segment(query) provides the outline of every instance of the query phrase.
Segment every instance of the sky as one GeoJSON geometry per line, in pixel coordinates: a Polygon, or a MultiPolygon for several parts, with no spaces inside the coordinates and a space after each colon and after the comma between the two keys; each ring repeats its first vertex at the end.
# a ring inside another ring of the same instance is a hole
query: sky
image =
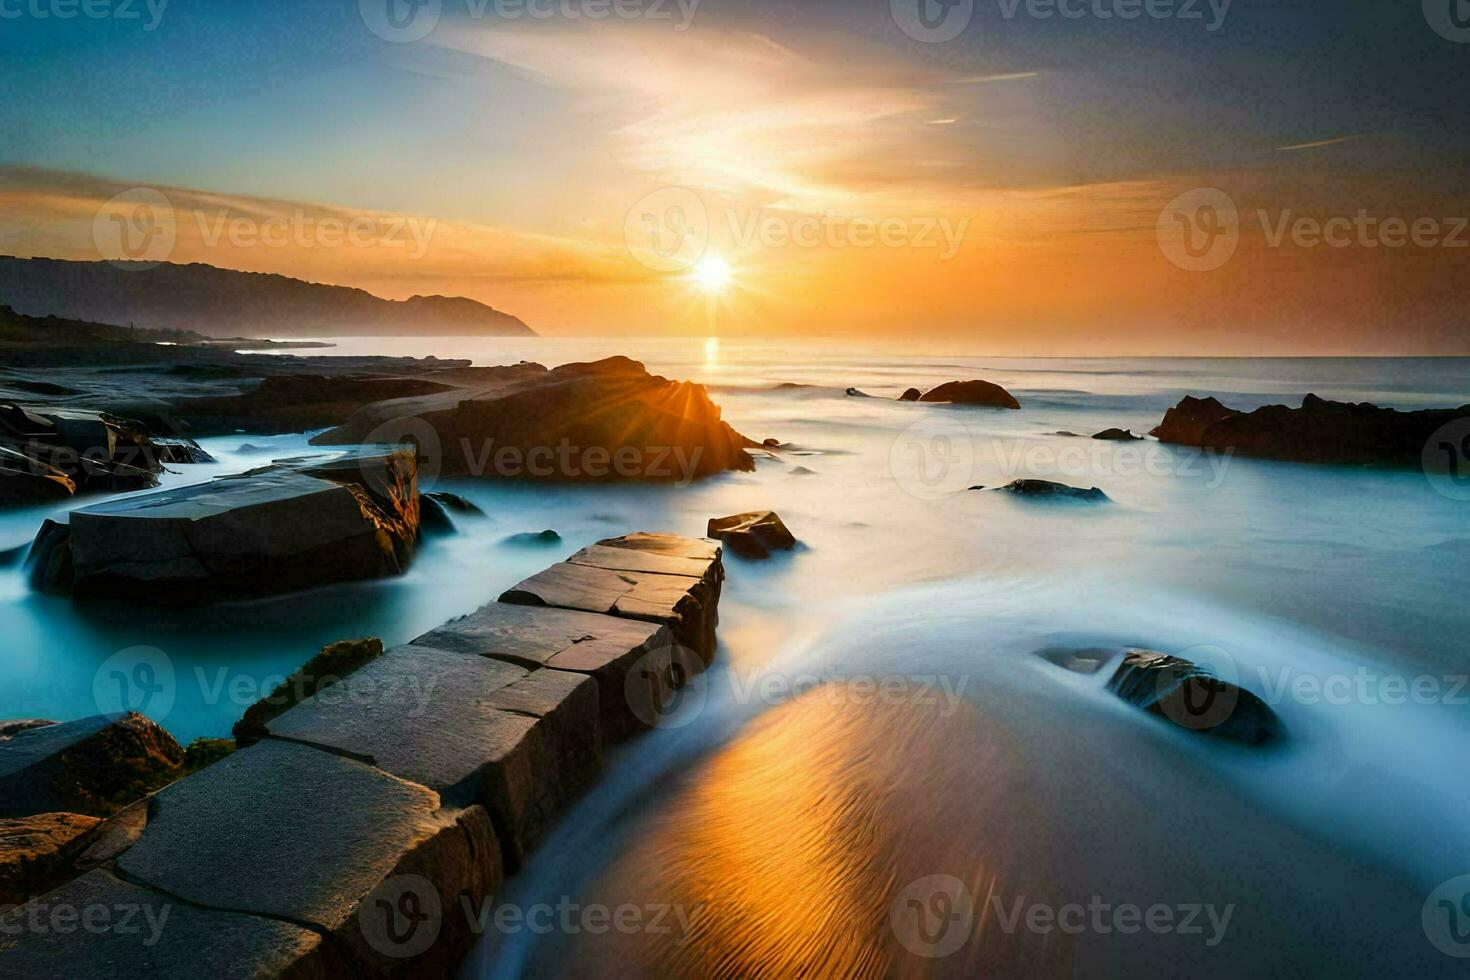
{"type": "Polygon", "coordinates": [[[1461,0],[803,0],[0,0],[0,253],[80,259],[164,258],[357,286],[387,297],[466,295],[517,315],[544,334],[926,338],[969,351],[1026,354],[1470,354],[1462,287],[1469,269],[1470,11],[1461,0]]]}

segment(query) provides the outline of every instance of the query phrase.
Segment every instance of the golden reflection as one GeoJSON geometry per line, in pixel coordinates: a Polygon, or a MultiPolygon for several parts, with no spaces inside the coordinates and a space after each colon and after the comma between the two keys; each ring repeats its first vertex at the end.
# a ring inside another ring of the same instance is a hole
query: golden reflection
{"type": "Polygon", "coordinates": [[[1006,806],[999,789],[1008,758],[993,730],[982,733],[974,708],[966,701],[945,706],[885,702],[843,683],[818,687],[763,716],[675,791],[662,817],[637,830],[635,842],[595,885],[596,898],[614,904],[634,896],[686,908],[692,921],[689,938],[602,936],[573,950],[572,972],[615,960],[624,976],[737,977],[978,975],[981,971],[980,937],[987,932],[983,899],[995,888],[997,869],[1009,856],[984,830],[984,811],[1006,806]],[[937,872],[959,877],[976,899],[975,930],[963,947],[941,961],[915,956],[895,937],[889,910],[909,883],[937,872]]]}

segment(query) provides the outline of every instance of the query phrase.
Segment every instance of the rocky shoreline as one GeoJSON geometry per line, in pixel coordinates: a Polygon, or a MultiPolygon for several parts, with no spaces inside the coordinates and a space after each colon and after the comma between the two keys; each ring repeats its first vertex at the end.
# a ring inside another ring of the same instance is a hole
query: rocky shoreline
{"type": "MultiPolygon", "coordinates": [[[[345,670],[279,711],[251,711],[240,750],[103,818],[52,811],[69,800],[23,800],[30,844],[26,881],[38,881],[35,863],[49,864],[49,877],[71,879],[8,913],[0,922],[15,938],[0,955],[16,976],[156,974],[270,977],[415,976],[452,970],[477,938],[475,915],[532,852],[549,827],[600,775],[603,748],[660,724],[676,690],[711,660],[723,564],[718,543],[661,534],[637,534],[603,541],[542,574],[620,567],[637,578],[622,594],[559,593],[522,583],[498,601],[390,651],[358,645],[362,652],[313,662],[345,670]],[[53,909],[101,904],[147,909],[156,931],[86,933],[25,929],[26,922],[53,909]],[[506,604],[534,594],[538,605],[506,604]]],[[[0,777],[51,786],[38,775],[59,766],[54,747],[78,744],[70,729],[107,733],[120,726],[157,728],[137,715],[23,730],[0,742],[0,777]]],[[[114,748],[91,753],[115,770],[137,754],[114,748]]]]}

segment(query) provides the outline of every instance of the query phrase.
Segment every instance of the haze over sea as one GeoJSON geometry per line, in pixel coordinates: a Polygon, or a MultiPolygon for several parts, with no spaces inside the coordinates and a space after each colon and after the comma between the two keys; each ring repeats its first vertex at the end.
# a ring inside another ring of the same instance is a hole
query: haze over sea
{"type": "MultiPolygon", "coordinates": [[[[511,883],[513,900],[721,906],[678,948],[645,935],[561,937],[553,944],[523,930],[466,966],[470,975],[555,974],[626,954],[626,976],[678,967],[728,975],[818,959],[839,975],[879,974],[915,960],[869,944],[891,893],[928,874],[969,867],[983,967],[992,975],[1065,975],[1085,961],[1092,975],[1297,973],[1449,975],[1460,965],[1426,945],[1419,920],[1424,897],[1448,875],[1470,870],[1469,788],[1462,772],[1433,763],[1470,749],[1466,647],[1470,619],[1470,505],[1417,472],[1299,465],[1209,455],[1153,442],[1110,443],[1058,435],[1121,427],[1147,433],[1184,394],[1213,395],[1242,410],[1315,395],[1409,409],[1470,402],[1470,359],[1027,359],[917,353],[853,341],[339,339],[334,353],[466,357],[478,364],[563,363],[626,353],[666,377],[704,382],[738,431],[792,447],[756,469],[688,486],[605,486],[438,480],[483,508],[486,518],[457,517],[460,534],[428,541],[407,576],[249,603],[186,609],[73,603],[32,593],[16,560],[0,570],[0,717],[80,718],[104,708],[114,656],[136,644],[159,648],[173,676],[150,714],[182,740],[225,735],[247,705],[327,642],[364,635],[398,644],[483,603],[553,560],[600,538],[646,528],[702,536],[708,517],[775,508],[804,545],[762,566],[729,559],[717,665],[687,694],[681,718],[614,755],[609,774],[511,883]],[[1072,675],[1033,655],[1043,648],[1124,645],[1190,655],[1235,675],[1279,713],[1289,737],[1276,751],[1249,752],[1163,724],[1113,698],[1100,676],[1072,675]],[[1110,903],[1234,906],[1224,934],[1115,937],[1007,930],[996,913],[1015,902],[1086,903],[1097,894],[1110,903]],[[971,377],[1001,383],[1023,403],[1020,412],[900,404],[901,390],[971,377]],[[1105,490],[1108,505],[1050,504],[967,490],[1031,476],[1105,490]],[[505,543],[507,536],[552,528],[563,541],[543,548],[505,543]],[[891,678],[913,697],[875,697],[871,684],[891,678]]],[[[168,487],[304,452],[308,435],[202,439],[218,462],[164,478],[168,487]]],[[[24,546],[48,510],[0,514],[0,550],[24,546]]]]}

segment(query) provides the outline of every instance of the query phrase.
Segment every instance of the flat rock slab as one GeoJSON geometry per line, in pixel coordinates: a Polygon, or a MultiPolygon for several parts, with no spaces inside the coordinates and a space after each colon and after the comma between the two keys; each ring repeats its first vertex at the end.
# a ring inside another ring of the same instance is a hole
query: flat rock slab
{"type": "Polygon", "coordinates": [[[469,943],[468,926],[460,912],[460,895],[476,903],[499,886],[502,876],[498,849],[487,813],[480,806],[457,812],[441,811],[437,794],[350,759],[305,746],[270,741],[242,750],[154,796],[148,825],[138,842],[117,859],[121,875],[199,906],[302,923],[332,935],[366,972],[395,974],[453,964],[469,943]],[[442,909],[438,933],[425,949],[409,948],[379,921],[412,884],[423,889],[412,904],[442,909]]]}
{"type": "Polygon", "coordinates": [[[606,741],[620,740],[656,721],[661,704],[645,703],[646,673],[660,678],[668,672],[674,640],[667,627],[657,624],[572,610],[517,605],[494,602],[465,617],[446,624],[412,641],[412,645],[497,659],[531,669],[552,668],[591,676],[597,684],[602,735],[606,741]]]}
{"type": "Polygon", "coordinates": [[[322,747],[360,759],[393,775],[430,788],[453,806],[483,802],[491,815],[510,863],[517,866],[561,810],[594,782],[602,767],[597,684],[585,675],[547,669],[531,672],[509,663],[416,645],[392,649],[342,683],[310,698],[269,723],[270,736],[322,747]]]}
{"type": "Polygon", "coordinates": [[[598,613],[668,625],[677,643],[692,650],[705,665],[713,661],[723,567],[718,544],[658,535],[637,535],[604,541],[519,583],[500,597],[501,602],[525,605],[540,605],[598,613]],[[660,570],[676,567],[687,570],[679,573],[660,570]]]}
{"type": "Polygon", "coordinates": [[[107,715],[26,729],[0,741],[0,818],[13,818],[45,813],[69,812],[103,816],[143,796],[176,777],[184,753],[172,736],[141,714],[107,715]]]}
{"type": "Polygon", "coordinates": [[[417,533],[418,517],[413,458],[406,452],[377,460],[362,458],[308,468],[303,465],[268,468],[188,487],[96,505],[75,511],[70,518],[71,589],[78,596],[113,596],[163,602],[180,602],[281,593],[317,585],[398,574],[406,563],[417,533]]]}
{"type": "Polygon", "coordinates": [[[0,975],[18,978],[146,977],[161,980],[191,980],[202,976],[214,980],[251,980],[268,977],[314,980],[343,975],[343,965],[318,934],[295,925],[268,919],[192,907],[96,870],[6,915],[0,922],[0,975]]]}

